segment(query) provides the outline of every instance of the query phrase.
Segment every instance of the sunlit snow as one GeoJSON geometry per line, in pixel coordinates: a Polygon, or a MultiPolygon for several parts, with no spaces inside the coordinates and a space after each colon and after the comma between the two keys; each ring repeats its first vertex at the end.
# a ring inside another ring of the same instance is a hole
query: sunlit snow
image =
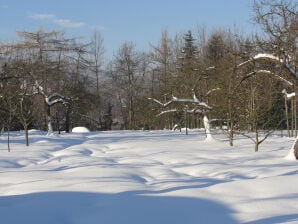
{"type": "Polygon", "coordinates": [[[89,224],[93,223],[114,224],[155,224],[244,223],[256,224],[267,223],[298,223],[298,169],[297,162],[283,158],[288,154],[294,139],[284,137],[285,133],[277,132],[260,146],[260,152],[255,153],[253,143],[244,137],[236,136],[234,148],[228,146],[226,135],[213,133],[213,139],[206,140],[204,130],[193,130],[186,136],[183,132],[163,131],[121,131],[77,133],[48,136],[44,132],[30,131],[30,147],[25,147],[23,133],[15,132],[11,138],[11,152],[6,152],[6,135],[1,135],[0,180],[0,215],[2,224],[43,224],[76,223],[89,224]]]}

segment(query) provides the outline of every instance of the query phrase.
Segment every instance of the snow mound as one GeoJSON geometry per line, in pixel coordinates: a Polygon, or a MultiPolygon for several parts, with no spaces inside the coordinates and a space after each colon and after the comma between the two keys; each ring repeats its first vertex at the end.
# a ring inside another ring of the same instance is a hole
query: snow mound
{"type": "Polygon", "coordinates": [[[87,128],[85,127],[84,127],[76,127],[72,129],[72,132],[75,133],[87,133],[91,131],[87,128]]]}

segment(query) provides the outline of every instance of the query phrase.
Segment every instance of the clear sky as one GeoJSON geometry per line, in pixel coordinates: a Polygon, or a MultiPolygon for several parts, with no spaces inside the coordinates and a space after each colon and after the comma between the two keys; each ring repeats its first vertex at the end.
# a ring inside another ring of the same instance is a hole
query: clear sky
{"type": "Polygon", "coordinates": [[[171,34],[180,33],[203,25],[209,29],[221,27],[228,27],[232,28],[235,26],[245,33],[250,33],[253,28],[251,22],[252,12],[251,8],[253,0],[143,0],[0,0],[0,40],[11,40],[15,38],[15,33],[20,30],[35,31],[42,27],[47,30],[53,29],[66,31],[70,36],[78,36],[89,37],[95,27],[102,32],[108,55],[112,55],[124,41],[130,41],[135,42],[138,47],[145,50],[149,42],[155,44],[161,36],[161,32],[166,29],[171,34]]]}

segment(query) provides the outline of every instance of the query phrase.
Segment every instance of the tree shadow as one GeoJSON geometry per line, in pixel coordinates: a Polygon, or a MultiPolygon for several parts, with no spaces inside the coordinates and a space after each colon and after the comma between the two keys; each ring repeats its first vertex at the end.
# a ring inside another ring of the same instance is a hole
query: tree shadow
{"type": "Polygon", "coordinates": [[[0,196],[0,215],[2,223],[11,224],[27,223],[34,224],[58,224],[63,223],[68,224],[79,224],[77,223],[88,224],[100,223],[107,224],[183,224],[216,223],[227,223],[232,224],[239,223],[231,217],[233,211],[224,205],[209,200],[197,198],[177,197],[173,197],[157,195],[142,195],[135,192],[127,192],[116,194],[86,193],[81,192],[44,192],[22,195],[0,196]]]}

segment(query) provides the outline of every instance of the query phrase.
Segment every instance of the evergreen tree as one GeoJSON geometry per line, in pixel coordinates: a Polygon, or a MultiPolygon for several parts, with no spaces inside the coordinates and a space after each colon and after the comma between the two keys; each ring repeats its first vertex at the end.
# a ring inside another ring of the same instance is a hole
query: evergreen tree
{"type": "Polygon", "coordinates": [[[178,65],[178,73],[176,82],[176,89],[177,95],[183,96],[187,96],[191,93],[193,86],[196,81],[198,74],[198,49],[196,45],[195,44],[195,40],[192,35],[192,31],[188,31],[185,35],[184,33],[183,41],[183,45],[179,58],[177,59],[178,65]]]}

